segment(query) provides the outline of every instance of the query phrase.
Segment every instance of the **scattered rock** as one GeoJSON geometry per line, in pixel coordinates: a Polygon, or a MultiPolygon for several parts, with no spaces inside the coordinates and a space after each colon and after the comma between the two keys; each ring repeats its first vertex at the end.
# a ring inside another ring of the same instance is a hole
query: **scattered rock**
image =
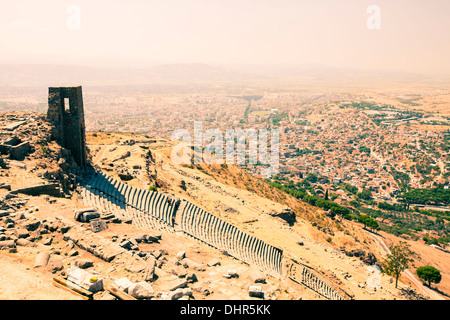
{"type": "Polygon", "coordinates": [[[131,250],[133,246],[132,242],[128,240],[124,240],[126,241],[122,241],[119,245],[121,247],[128,250],[131,250]]]}
{"type": "Polygon", "coordinates": [[[75,210],[74,217],[75,220],[81,222],[88,222],[91,220],[100,218],[100,215],[95,208],[89,208],[85,209],[75,210]]]}
{"type": "Polygon", "coordinates": [[[147,281],[153,281],[155,280],[155,276],[156,260],[154,257],[148,257],[146,265],[144,272],[144,280],[147,281]]]}
{"type": "Polygon", "coordinates": [[[369,252],[364,256],[365,257],[360,258],[363,262],[369,265],[373,265],[377,263],[377,260],[373,253],[369,252]]]}
{"type": "Polygon", "coordinates": [[[188,288],[179,288],[173,291],[168,295],[168,299],[173,300],[178,300],[182,298],[183,297],[187,297],[189,298],[193,296],[192,289],[188,288]]]}
{"type": "MultiPolygon", "coordinates": [[[[0,156],[0,168],[4,169],[8,169],[8,168],[7,164],[3,158],[3,157],[0,156]]],[[[1,187],[3,188],[5,186],[3,183],[1,187]]],[[[9,189],[10,191],[10,188],[9,189]]]]}
{"type": "Polygon", "coordinates": [[[250,273],[250,277],[253,282],[256,283],[266,283],[266,279],[265,274],[259,271],[254,271],[250,273]]]}
{"type": "Polygon", "coordinates": [[[86,258],[82,258],[75,260],[75,266],[76,266],[82,269],[86,269],[93,266],[94,262],[90,259],[86,258]]]}
{"type": "Polygon", "coordinates": [[[2,240],[4,241],[0,241],[0,249],[6,249],[15,248],[16,246],[16,244],[14,240],[2,240]]]}
{"type": "Polygon", "coordinates": [[[264,296],[264,292],[263,292],[261,287],[259,286],[250,286],[249,289],[249,295],[250,297],[263,298],[264,296]]]}
{"type": "Polygon", "coordinates": [[[28,221],[22,225],[27,231],[35,231],[40,225],[41,224],[39,220],[35,220],[37,221],[28,221]]]}
{"type": "Polygon", "coordinates": [[[14,232],[17,238],[25,238],[29,237],[30,234],[29,233],[26,229],[18,228],[14,230],[14,232]]]}
{"type": "Polygon", "coordinates": [[[71,250],[66,254],[70,257],[76,256],[78,255],[78,251],[75,249],[73,249],[71,250]]]}
{"type": "Polygon", "coordinates": [[[159,259],[160,258],[162,254],[160,250],[155,250],[150,254],[152,255],[157,259],[159,259]]]}
{"type": "MultiPolygon", "coordinates": [[[[42,239],[41,232],[42,231],[37,230],[35,231],[30,232],[30,236],[26,239],[30,241],[35,241],[40,240],[42,239]]],[[[45,230],[44,228],[43,230],[45,230]]]]}
{"type": "Polygon", "coordinates": [[[293,210],[289,208],[284,208],[281,212],[279,211],[268,212],[270,213],[268,214],[274,217],[277,217],[285,221],[290,225],[288,226],[292,226],[294,225],[296,221],[296,217],[295,212],[291,211],[293,210]]]}
{"type": "Polygon", "coordinates": [[[228,270],[227,274],[223,275],[227,278],[239,278],[239,276],[237,272],[238,271],[232,270],[228,270]]]}
{"type": "Polygon", "coordinates": [[[185,279],[186,279],[188,283],[193,283],[198,281],[198,280],[195,273],[191,272],[188,272],[186,275],[185,279]]]}
{"type": "Polygon", "coordinates": [[[204,283],[197,283],[193,288],[194,291],[204,295],[207,296],[211,294],[212,292],[207,288],[206,287],[204,283]]]}
{"type": "Polygon", "coordinates": [[[30,152],[31,148],[30,143],[27,141],[25,141],[15,146],[11,146],[9,149],[9,152],[11,159],[19,160],[20,161],[24,160],[25,156],[30,152]]]}
{"type": "Polygon", "coordinates": [[[96,219],[90,219],[90,226],[91,230],[95,232],[99,232],[108,228],[105,221],[96,219]]]}
{"type": "Polygon", "coordinates": [[[69,231],[71,227],[69,226],[63,226],[60,228],[60,232],[63,234],[67,233],[69,231]]]}
{"type": "Polygon", "coordinates": [[[229,253],[225,250],[221,250],[221,253],[226,256],[230,256],[229,253]]]}
{"type": "Polygon", "coordinates": [[[10,215],[9,211],[5,210],[0,210],[0,217],[10,216],[8,215],[10,215]]]}
{"type": "Polygon", "coordinates": [[[126,171],[124,172],[118,173],[119,178],[123,181],[128,181],[133,179],[134,177],[130,172],[126,171]]]}
{"type": "Polygon", "coordinates": [[[114,285],[116,285],[119,290],[126,292],[128,292],[129,287],[134,284],[127,278],[123,277],[114,281],[114,285]]]}
{"type": "Polygon", "coordinates": [[[148,299],[154,296],[154,292],[153,288],[150,283],[144,282],[139,282],[137,283],[131,284],[128,288],[128,294],[138,299],[148,299]]]}
{"type": "Polygon", "coordinates": [[[162,239],[162,235],[160,234],[155,233],[151,234],[146,234],[146,241],[147,243],[151,243],[155,242],[157,243],[162,239]]]}
{"type": "Polygon", "coordinates": [[[42,224],[44,229],[40,230],[41,234],[44,234],[50,232],[54,232],[58,230],[58,226],[52,221],[48,221],[42,224]],[[47,231],[44,231],[45,230],[47,231]]]}
{"type": "Polygon", "coordinates": [[[63,270],[64,266],[60,257],[53,255],[51,255],[48,261],[47,266],[52,273],[63,270]]]}
{"type": "Polygon", "coordinates": [[[39,252],[35,258],[34,265],[34,267],[46,266],[50,258],[50,253],[48,252],[39,252]]]}
{"type": "Polygon", "coordinates": [[[186,255],[185,251],[181,251],[177,253],[177,259],[180,260],[184,259],[186,255]]]}
{"type": "Polygon", "coordinates": [[[146,241],[146,234],[144,233],[143,233],[136,235],[134,238],[134,239],[136,242],[137,243],[145,243],[146,241]]]}
{"type": "Polygon", "coordinates": [[[164,291],[173,291],[179,288],[183,288],[187,286],[187,280],[176,277],[176,278],[166,280],[161,287],[161,290],[164,291]]]}
{"type": "Polygon", "coordinates": [[[199,263],[193,261],[188,258],[186,258],[182,260],[182,265],[186,268],[191,268],[196,271],[200,271],[201,272],[206,270],[205,266],[199,263]]]}
{"type": "Polygon", "coordinates": [[[211,260],[206,264],[210,267],[216,266],[220,266],[221,264],[219,260],[217,259],[213,259],[211,260]]]}
{"type": "Polygon", "coordinates": [[[143,271],[147,268],[148,264],[146,261],[142,260],[132,260],[134,261],[130,261],[125,267],[125,271],[126,270],[132,273],[138,273],[143,271]]]}
{"type": "Polygon", "coordinates": [[[180,266],[175,266],[177,267],[172,268],[171,273],[181,278],[185,278],[186,277],[188,272],[187,273],[186,269],[180,266]]]}
{"type": "Polygon", "coordinates": [[[376,258],[371,252],[367,252],[361,249],[346,250],[345,248],[341,248],[341,251],[345,253],[347,256],[352,257],[358,257],[360,260],[369,265],[373,265],[377,263],[377,259],[376,258]]]}

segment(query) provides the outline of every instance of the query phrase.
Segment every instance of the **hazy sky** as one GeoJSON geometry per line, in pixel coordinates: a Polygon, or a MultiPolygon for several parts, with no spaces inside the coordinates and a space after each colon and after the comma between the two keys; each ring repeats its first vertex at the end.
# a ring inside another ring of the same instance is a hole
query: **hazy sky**
{"type": "Polygon", "coordinates": [[[450,0],[238,0],[131,0],[97,0],[93,1],[67,0],[14,1],[0,0],[0,63],[49,63],[100,66],[134,67],[162,63],[232,63],[277,64],[284,63],[307,64],[320,64],[337,67],[411,71],[415,72],[450,73],[450,0]],[[367,26],[367,21],[373,14],[366,12],[369,5],[377,5],[380,9],[381,29],[370,30],[367,26]],[[74,4],[80,9],[80,29],[69,30],[67,23],[75,15],[67,9],[74,4]]]}

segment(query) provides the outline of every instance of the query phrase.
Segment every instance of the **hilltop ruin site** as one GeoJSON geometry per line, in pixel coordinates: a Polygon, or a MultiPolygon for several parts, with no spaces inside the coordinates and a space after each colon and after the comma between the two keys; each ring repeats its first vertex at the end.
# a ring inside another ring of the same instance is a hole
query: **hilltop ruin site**
{"type": "Polygon", "coordinates": [[[258,299],[316,299],[339,300],[362,299],[427,299],[434,293],[415,290],[404,282],[402,290],[394,289],[392,279],[367,268],[375,263],[383,251],[375,241],[363,231],[351,228],[353,235],[342,233],[349,246],[347,252],[313,239],[317,230],[308,222],[295,217],[289,207],[218,182],[203,172],[188,167],[172,165],[166,153],[173,144],[168,140],[123,133],[85,133],[82,87],[49,88],[49,107],[46,115],[28,112],[9,112],[0,115],[1,140],[0,145],[0,299],[88,299],[101,300],[258,299]],[[361,248],[355,248],[352,236],[359,238],[361,248]]]}

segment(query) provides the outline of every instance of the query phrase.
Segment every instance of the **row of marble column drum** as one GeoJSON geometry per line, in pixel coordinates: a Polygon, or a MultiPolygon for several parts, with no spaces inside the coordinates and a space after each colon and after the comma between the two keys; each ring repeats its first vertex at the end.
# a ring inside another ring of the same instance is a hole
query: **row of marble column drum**
{"type": "MultiPolygon", "coordinates": [[[[118,218],[131,219],[136,226],[164,231],[174,232],[175,215],[178,215],[177,220],[180,224],[179,228],[188,235],[218,249],[227,251],[229,255],[247,263],[256,265],[263,270],[272,274],[281,275],[281,270],[283,255],[281,250],[269,245],[254,237],[241,231],[234,226],[222,220],[187,201],[182,201],[178,211],[178,202],[156,191],[148,191],[129,186],[102,173],[98,172],[84,183],[81,195],[86,205],[96,207],[101,211],[114,213],[118,218]]],[[[338,293],[317,275],[306,267],[296,263],[290,265],[287,271],[289,277],[295,281],[304,285],[328,299],[335,300],[343,299],[338,293]]]]}
{"type": "Polygon", "coordinates": [[[314,291],[331,300],[342,300],[343,298],[333,289],[329,285],[324,282],[317,276],[305,267],[302,267],[301,279],[302,277],[301,283],[308,287],[314,291]]]}
{"type": "MultiPolygon", "coordinates": [[[[231,255],[240,260],[257,265],[266,271],[281,274],[281,267],[282,253],[279,249],[269,246],[258,239],[242,232],[233,226],[190,203],[186,202],[181,207],[181,227],[185,233],[209,245],[226,251],[231,255]]],[[[81,194],[86,205],[98,208],[105,212],[110,212],[123,219],[132,219],[134,225],[155,230],[168,231],[174,231],[173,227],[154,217],[130,206],[124,202],[100,191],[87,184],[82,190],[81,194]]],[[[288,276],[295,281],[302,284],[326,298],[333,300],[341,300],[342,298],[339,294],[313,272],[301,265],[295,263],[290,266],[288,276]]]]}
{"type": "Polygon", "coordinates": [[[220,250],[225,250],[229,255],[247,263],[256,265],[268,273],[275,275],[281,275],[282,251],[263,242],[263,241],[241,231],[234,226],[222,220],[194,205],[186,201],[182,201],[182,205],[178,208],[179,202],[155,191],[148,191],[130,186],[97,171],[83,185],[82,196],[86,205],[96,207],[106,212],[111,212],[122,218],[131,219],[136,226],[174,232],[175,215],[179,215],[176,220],[180,222],[179,228],[188,235],[220,250]]]}
{"type": "Polygon", "coordinates": [[[173,226],[173,221],[176,208],[176,201],[161,193],[154,191],[150,191],[130,186],[124,183],[114,179],[100,172],[96,172],[96,174],[92,176],[90,183],[91,187],[101,192],[108,200],[112,200],[127,205],[123,208],[134,213],[133,217],[136,216],[149,217],[170,226],[173,226]],[[142,216],[144,212],[146,215],[142,216]]]}
{"type": "Polygon", "coordinates": [[[110,196],[105,194],[98,190],[86,185],[82,187],[81,195],[86,206],[97,208],[99,212],[112,213],[118,218],[125,220],[131,220],[134,226],[145,228],[149,228],[154,230],[174,232],[173,228],[158,219],[149,216],[149,214],[136,209],[119,200],[115,199],[110,196]]]}
{"type": "Polygon", "coordinates": [[[253,236],[243,232],[234,226],[224,221],[196,206],[188,202],[181,206],[182,212],[176,213],[181,215],[180,221],[182,230],[194,237],[219,249],[224,250],[230,255],[249,264],[256,265],[266,272],[275,275],[281,275],[282,255],[282,250],[274,247],[253,236]]]}
{"type": "Polygon", "coordinates": [[[327,283],[321,279],[317,272],[305,266],[293,261],[289,266],[285,266],[286,270],[286,275],[290,278],[296,282],[301,284],[316,292],[326,298],[330,300],[344,300],[348,298],[344,293],[342,295],[331,286],[327,283]]]}

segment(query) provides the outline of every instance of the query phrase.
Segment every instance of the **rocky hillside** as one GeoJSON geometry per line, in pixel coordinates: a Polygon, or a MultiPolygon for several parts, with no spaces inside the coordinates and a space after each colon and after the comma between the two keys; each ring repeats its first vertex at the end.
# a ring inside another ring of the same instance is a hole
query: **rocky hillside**
{"type": "MultiPolygon", "coordinates": [[[[45,287],[45,297],[53,299],[78,299],[86,296],[68,293],[61,285],[48,286],[54,279],[70,279],[96,293],[89,298],[99,299],[324,299],[321,295],[285,277],[275,278],[210,246],[179,234],[143,228],[130,221],[86,206],[78,184],[83,175],[68,152],[53,140],[50,126],[43,115],[32,113],[5,113],[0,115],[1,149],[0,168],[0,270],[9,270],[9,275],[0,276],[0,286],[9,288],[0,297],[4,299],[39,298],[39,290],[45,287]],[[17,270],[7,267],[15,264],[23,265],[30,278],[9,276],[17,270]],[[37,282],[33,285],[22,284],[20,280],[37,282]],[[86,284],[84,275],[91,279],[86,284]]],[[[379,274],[379,284],[374,286],[370,283],[378,274],[369,267],[384,256],[381,247],[361,226],[329,218],[321,211],[283,193],[233,166],[176,166],[169,159],[172,142],[156,138],[123,133],[89,132],[87,138],[89,157],[93,166],[110,176],[132,186],[147,190],[151,188],[175,198],[185,199],[245,232],[283,250],[283,254],[296,260],[312,269],[331,285],[336,286],[355,299],[400,299],[423,298],[413,288],[408,289],[408,278],[400,287],[406,290],[395,289],[389,277],[379,274]]]]}

